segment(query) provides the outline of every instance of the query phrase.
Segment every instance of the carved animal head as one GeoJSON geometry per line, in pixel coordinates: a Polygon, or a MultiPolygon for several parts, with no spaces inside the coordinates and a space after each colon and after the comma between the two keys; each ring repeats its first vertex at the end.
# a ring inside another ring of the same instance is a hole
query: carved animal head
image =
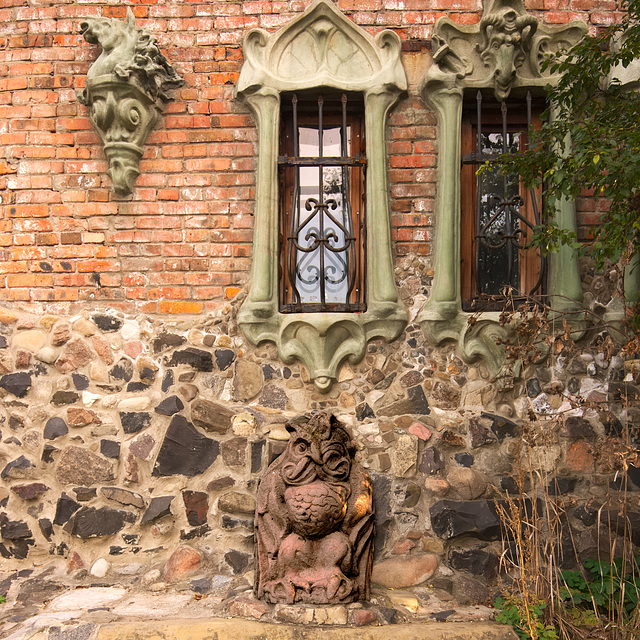
{"type": "Polygon", "coordinates": [[[518,69],[530,52],[534,34],[538,27],[538,20],[529,14],[519,15],[512,7],[506,6],[496,12],[483,17],[480,23],[480,33],[481,41],[477,46],[485,65],[494,67],[495,87],[496,98],[501,101],[505,99],[509,93],[518,69]]]}
{"type": "Polygon", "coordinates": [[[109,53],[117,47],[136,35],[135,22],[132,11],[128,9],[126,22],[108,18],[91,18],[83,21],[80,25],[82,34],[86,41],[92,44],[97,44],[101,46],[104,52],[109,53]]]}
{"type": "Polygon", "coordinates": [[[343,482],[348,480],[355,448],[349,435],[334,416],[325,412],[317,412],[306,422],[299,424],[289,423],[286,428],[291,433],[288,448],[283,457],[282,476],[287,485],[300,485],[310,483],[317,479],[329,482],[343,482]]]}
{"type": "MultiPolygon", "coordinates": [[[[90,68],[87,77],[88,81],[103,75],[113,74],[123,81],[134,79],[136,84],[153,100],[159,98],[166,103],[170,98],[168,91],[182,85],[183,81],[158,48],[156,38],[146,29],[136,27],[133,14],[129,7],[125,22],[116,19],[102,18],[87,19],[80,24],[81,32],[88,43],[101,45],[102,53],[90,68]]],[[[86,93],[82,98],[86,100],[86,93]]]]}

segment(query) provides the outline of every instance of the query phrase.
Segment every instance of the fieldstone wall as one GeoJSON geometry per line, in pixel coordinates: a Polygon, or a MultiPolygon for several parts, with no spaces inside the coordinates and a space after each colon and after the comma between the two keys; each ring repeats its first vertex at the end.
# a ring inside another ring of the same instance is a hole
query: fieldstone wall
{"type": "MultiPolygon", "coordinates": [[[[242,294],[211,316],[181,319],[92,310],[76,316],[37,315],[15,309],[0,309],[0,537],[0,553],[8,570],[53,564],[72,578],[90,575],[114,582],[135,579],[150,587],[201,576],[253,577],[253,514],[258,481],[270,462],[286,447],[285,421],[316,409],[330,409],[344,422],[358,446],[358,458],[373,478],[376,513],[374,583],[394,589],[433,584],[462,602],[482,602],[492,594],[504,538],[510,535],[498,516],[501,503],[531,488],[528,471],[534,463],[542,472],[548,493],[563,501],[580,555],[592,555],[613,531],[640,545],[640,467],[623,465],[627,444],[637,442],[640,360],[619,351],[606,331],[593,329],[578,345],[554,346],[548,359],[527,365],[517,377],[493,380],[483,365],[466,365],[451,348],[427,345],[418,327],[410,324],[402,338],[392,344],[372,343],[362,364],[343,366],[338,383],[327,396],[316,392],[303,367],[282,365],[272,344],[253,349],[241,338],[234,319],[242,294]],[[621,499],[626,499],[626,516],[621,516],[621,499]]],[[[409,270],[400,273],[406,304],[416,311],[424,300],[419,275],[409,270]]],[[[592,276],[599,290],[609,291],[614,285],[606,277],[592,276]]],[[[593,309],[607,309],[592,292],[587,297],[593,309]]]]}

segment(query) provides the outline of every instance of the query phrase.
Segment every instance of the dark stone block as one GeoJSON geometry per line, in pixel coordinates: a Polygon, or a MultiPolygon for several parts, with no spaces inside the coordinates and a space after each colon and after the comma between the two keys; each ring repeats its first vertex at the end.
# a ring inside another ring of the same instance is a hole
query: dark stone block
{"type": "Polygon", "coordinates": [[[187,348],[173,353],[171,357],[166,359],[167,366],[174,367],[180,365],[187,365],[198,371],[207,372],[213,371],[213,358],[210,352],[192,347],[187,348]]]}
{"type": "Polygon", "coordinates": [[[191,418],[195,424],[203,428],[208,431],[212,431],[218,433],[225,433],[232,427],[232,417],[236,414],[224,405],[200,398],[193,401],[191,405],[191,418]]]}
{"type": "Polygon", "coordinates": [[[607,436],[620,437],[624,435],[625,429],[623,425],[619,419],[614,416],[609,415],[606,420],[602,421],[605,428],[605,432],[607,436]]]}
{"type": "Polygon", "coordinates": [[[19,398],[25,397],[32,384],[31,374],[26,372],[18,372],[16,373],[7,374],[0,377],[0,387],[4,388],[5,390],[19,398]]]}
{"type": "Polygon", "coordinates": [[[182,345],[186,342],[186,338],[180,335],[163,332],[156,337],[152,342],[153,349],[156,354],[169,348],[178,347],[182,345]]]}
{"type": "Polygon", "coordinates": [[[117,510],[106,507],[96,509],[95,507],[81,507],[70,519],[64,527],[65,532],[83,539],[111,535],[121,530],[127,522],[135,522],[135,515],[122,510],[117,510]]]}
{"type": "Polygon", "coordinates": [[[481,417],[491,419],[492,421],[491,429],[501,443],[507,437],[515,437],[519,432],[519,428],[517,424],[510,420],[502,416],[497,415],[485,412],[481,412],[481,417]]]}
{"type": "Polygon", "coordinates": [[[30,460],[23,455],[21,455],[16,459],[8,463],[4,468],[0,474],[0,478],[6,478],[10,473],[12,469],[27,469],[33,466],[30,460]]]}
{"type": "Polygon", "coordinates": [[[201,526],[194,528],[190,530],[180,530],[180,540],[191,540],[200,537],[204,536],[211,531],[210,526],[206,524],[201,526]]]}
{"type": "Polygon", "coordinates": [[[561,430],[561,436],[569,438],[595,438],[596,434],[591,424],[585,418],[574,416],[570,416],[565,419],[565,422],[561,430]]]}
{"type": "Polygon", "coordinates": [[[243,573],[248,566],[250,561],[253,558],[248,554],[235,550],[231,550],[225,554],[224,558],[227,563],[232,569],[235,575],[239,575],[243,573]]]}
{"type": "Polygon", "coordinates": [[[134,370],[133,367],[133,363],[127,358],[122,358],[110,369],[109,374],[113,379],[120,380],[124,382],[128,382],[132,379],[134,370]]]}
{"type": "Polygon", "coordinates": [[[360,422],[367,418],[374,418],[376,417],[374,412],[367,402],[363,402],[356,406],[356,419],[360,422]]]}
{"type": "Polygon", "coordinates": [[[138,381],[136,382],[128,382],[126,390],[128,393],[135,393],[148,390],[150,387],[149,383],[138,381]]]}
{"type": "Polygon", "coordinates": [[[7,340],[5,336],[0,336],[0,348],[5,349],[3,348],[7,348],[8,344],[7,340]]]}
{"type": "Polygon", "coordinates": [[[274,384],[269,384],[264,387],[261,393],[258,401],[260,405],[265,407],[282,410],[285,410],[288,402],[288,397],[284,390],[274,384]]]}
{"type": "Polygon", "coordinates": [[[100,440],[100,452],[103,456],[114,459],[119,459],[120,455],[120,450],[121,446],[119,442],[110,440],[100,440]]]}
{"type": "Polygon", "coordinates": [[[600,521],[609,528],[611,532],[615,532],[617,535],[624,536],[630,539],[635,546],[640,545],[640,513],[627,510],[622,514],[617,510],[603,510],[601,513],[600,521]]]}
{"type": "Polygon", "coordinates": [[[166,398],[155,408],[155,412],[164,415],[171,416],[175,414],[184,409],[184,405],[178,396],[174,395],[166,398]]]}
{"type": "Polygon", "coordinates": [[[418,471],[428,475],[433,475],[444,469],[445,465],[445,459],[440,450],[434,447],[426,447],[423,452],[420,460],[418,464],[418,471]]]}
{"type": "Polygon", "coordinates": [[[414,483],[410,482],[403,488],[402,495],[400,502],[400,507],[409,509],[415,507],[418,503],[420,499],[421,495],[421,487],[414,483]]]}
{"type": "Polygon", "coordinates": [[[228,466],[244,466],[246,463],[246,459],[247,439],[242,437],[236,437],[221,443],[220,447],[224,463],[228,466]]]}
{"type": "Polygon", "coordinates": [[[627,468],[627,476],[631,482],[635,487],[640,488],[640,467],[629,464],[627,468]]]}
{"type": "Polygon", "coordinates": [[[208,494],[204,492],[194,491],[187,491],[183,491],[183,499],[185,506],[188,523],[192,526],[199,526],[205,524],[207,519],[209,505],[208,500],[208,494]]]}
{"type": "Polygon", "coordinates": [[[449,553],[449,564],[451,568],[460,571],[465,571],[475,575],[483,576],[488,580],[494,578],[497,573],[499,560],[497,555],[480,549],[451,549],[449,553]]]}
{"type": "Polygon", "coordinates": [[[166,393],[170,387],[174,385],[174,375],[172,370],[168,370],[165,374],[162,381],[161,386],[161,390],[166,393]]]}
{"type": "Polygon", "coordinates": [[[68,522],[72,515],[81,508],[81,505],[65,494],[64,492],[57,501],[55,517],[54,516],[53,524],[57,525],[63,525],[68,522]]]}
{"type": "Polygon", "coordinates": [[[397,401],[383,407],[377,411],[378,415],[383,416],[395,416],[407,414],[427,415],[431,412],[427,399],[421,386],[418,385],[407,389],[407,394],[406,398],[397,401]]]}
{"type": "Polygon", "coordinates": [[[440,500],[433,505],[430,509],[431,522],[433,530],[440,538],[450,539],[464,534],[472,535],[485,540],[497,540],[500,535],[500,522],[494,502],[486,500],[466,501],[440,500]]]}
{"type": "Polygon", "coordinates": [[[11,486],[12,491],[21,498],[25,500],[31,500],[36,498],[48,491],[51,488],[42,483],[30,483],[28,484],[11,486]]]}
{"type": "Polygon", "coordinates": [[[48,519],[44,518],[38,520],[39,527],[43,535],[47,541],[50,541],[53,534],[53,529],[52,522],[48,519]]]}
{"type": "Polygon", "coordinates": [[[392,625],[398,623],[398,612],[396,609],[388,607],[378,607],[377,609],[378,613],[382,619],[383,624],[387,624],[392,625]]]}
{"type": "Polygon", "coordinates": [[[527,380],[526,385],[527,394],[529,398],[534,398],[541,394],[541,387],[540,383],[538,379],[534,377],[527,380]]]}
{"type": "Polygon", "coordinates": [[[264,380],[266,381],[274,379],[279,377],[279,373],[269,364],[262,365],[264,380]]]}
{"type": "Polygon", "coordinates": [[[26,559],[28,553],[29,547],[35,545],[35,540],[32,538],[26,538],[20,539],[14,541],[11,551],[14,558],[21,560],[26,559]]]}
{"type": "Polygon", "coordinates": [[[255,473],[259,472],[262,468],[262,458],[265,445],[265,441],[263,440],[251,442],[251,473],[255,473]]]}
{"type": "Polygon", "coordinates": [[[452,615],[456,613],[455,609],[440,611],[430,615],[430,618],[437,622],[444,622],[452,615]]]}
{"type": "Polygon", "coordinates": [[[88,389],[89,385],[89,378],[82,374],[76,373],[72,373],[72,379],[76,390],[80,391],[88,389]]]}
{"type": "Polygon", "coordinates": [[[115,556],[122,555],[126,550],[124,547],[118,546],[110,546],[109,555],[115,556]]]}
{"type": "Polygon", "coordinates": [[[48,463],[53,462],[53,453],[59,450],[55,447],[46,443],[43,448],[41,459],[43,462],[48,463]]]}
{"type": "Polygon", "coordinates": [[[564,476],[554,476],[548,483],[547,490],[550,496],[564,495],[573,492],[577,483],[577,478],[564,476]]]}
{"type": "Polygon", "coordinates": [[[18,540],[32,537],[32,534],[27,523],[24,521],[18,521],[10,520],[5,513],[0,513],[0,537],[6,540],[18,540]]]}
{"type": "Polygon", "coordinates": [[[226,530],[232,530],[241,527],[250,530],[254,529],[254,525],[253,521],[244,520],[224,514],[221,518],[221,527],[226,530]]]}
{"type": "Polygon", "coordinates": [[[88,640],[96,627],[96,624],[88,623],[69,629],[58,627],[53,627],[48,630],[48,640],[88,640]]]}
{"type": "Polygon", "coordinates": [[[455,460],[458,465],[469,468],[474,464],[474,457],[471,453],[463,452],[461,453],[456,453],[454,457],[455,460]]]}
{"type": "Polygon", "coordinates": [[[148,386],[156,377],[156,372],[153,368],[144,366],[139,370],[139,377],[142,383],[148,386]]]}
{"type": "Polygon", "coordinates": [[[218,349],[214,351],[215,356],[217,365],[220,370],[223,371],[229,368],[233,363],[236,357],[235,353],[231,350],[227,349],[218,349]]]}
{"type": "Polygon", "coordinates": [[[174,496],[159,496],[151,499],[151,501],[141,520],[141,524],[157,520],[167,515],[171,515],[170,507],[173,500],[174,496]]]}
{"type": "Polygon", "coordinates": [[[374,553],[374,558],[377,558],[382,553],[388,536],[391,519],[391,480],[387,475],[370,473],[373,489],[373,502],[375,506],[374,553]]]}
{"type": "Polygon", "coordinates": [[[52,395],[51,403],[55,406],[60,406],[72,404],[79,400],[80,397],[79,394],[74,391],[59,390],[52,395]]]}
{"type": "Polygon", "coordinates": [[[571,377],[567,383],[567,391],[571,394],[576,394],[579,392],[581,384],[579,379],[576,377],[571,377]]]}
{"type": "Polygon", "coordinates": [[[220,453],[220,443],[203,435],[189,422],[183,416],[175,415],[172,420],[167,431],[156,460],[152,475],[157,476],[184,475],[191,477],[202,473],[211,466],[220,453]]]}
{"type": "Polygon", "coordinates": [[[509,494],[516,494],[520,492],[518,485],[515,479],[511,476],[501,478],[500,485],[501,490],[509,494]]]}
{"type": "Polygon", "coordinates": [[[136,433],[149,426],[151,422],[151,414],[144,412],[120,412],[119,415],[122,426],[125,434],[131,434],[136,433]]]}
{"type": "Polygon", "coordinates": [[[58,417],[53,417],[48,420],[45,426],[43,434],[44,438],[49,440],[53,440],[57,438],[65,435],[68,433],[68,429],[67,425],[63,419],[58,417]]]}
{"type": "Polygon", "coordinates": [[[477,420],[471,419],[469,425],[469,430],[471,447],[475,449],[485,445],[492,444],[497,441],[497,436],[491,431],[477,422],[477,420]]]}
{"type": "Polygon", "coordinates": [[[194,593],[204,594],[209,593],[211,589],[212,579],[208,577],[193,579],[190,584],[190,588],[194,593]]]}
{"type": "Polygon", "coordinates": [[[235,485],[235,480],[228,476],[217,478],[208,483],[207,487],[207,491],[212,492],[216,492],[235,485]]]}
{"type": "Polygon", "coordinates": [[[598,509],[593,508],[587,505],[581,505],[574,510],[573,515],[578,520],[584,525],[588,527],[593,526],[596,522],[598,518],[598,509]]]}
{"type": "Polygon", "coordinates": [[[123,325],[123,320],[119,318],[112,315],[104,314],[96,314],[91,317],[93,321],[104,333],[114,332],[118,331],[123,325]]]}
{"type": "Polygon", "coordinates": [[[287,446],[285,442],[277,441],[268,441],[268,465],[270,465],[277,457],[283,453],[287,446]]]}
{"type": "Polygon", "coordinates": [[[76,496],[77,501],[82,502],[86,502],[96,498],[97,492],[95,487],[77,487],[73,489],[76,496]]]}
{"type": "Polygon", "coordinates": [[[608,384],[609,400],[611,402],[627,402],[637,400],[640,398],[640,387],[632,383],[622,381],[624,382],[611,382],[608,384]]]}

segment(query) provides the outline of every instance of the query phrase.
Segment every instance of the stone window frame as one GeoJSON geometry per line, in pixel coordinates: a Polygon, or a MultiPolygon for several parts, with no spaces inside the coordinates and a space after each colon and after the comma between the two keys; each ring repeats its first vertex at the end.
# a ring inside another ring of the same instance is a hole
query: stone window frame
{"type": "Polygon", "coordinates": [[[386,140],[386,124],[389,111],[407,88],[407,79],[400,59],[401,41],[395,32],[386,29],[373,37],[342,14],[330,1],[317,0],[299,16],[273,34],[256,28],[246,35],[243,45],[244,62],[235,90],[236,97],[249,107],[254,116],[258,131],[258,145],[253,250],[250,290],[239,312],[238,323],[246,339],[255,346],[268,340],[277,344],[279,356],[285,364],[302,361],[318,390],[327,393],[336,379],[343,362],[358,363],[365,356],[367,342],[376,338],[392,341],[398,337],[406,325],[408,315],[399,301],[394,276],[389,204],[386,140]],[[278,290],[278,205],[277,160],[279,148],[280,100],[282,93],[314,89],[320,87],[338,92],[360,92],[364,98],[367,166],[366,203],[367,262],[366,267],[366,312],[283,313],[279,311],[278,290]],[[315,69],[301,66],[315,60],[315,69]]]}
{"type": "MultiPolygon", "coordinates": [[[[477,25],[459,25],[444,16],[435,23],[433,35],[433,62],[419,86],[422,97],[435,111],[438,121],[438,163],[434,249],[434,276],[429,298],[417,315],[417,321],[428,340],[437,345],[447,341],[456,341],[459,355],[466,362],[484,361],[493,377],[499,376],[505,363],[504,341],[513,336],[513,325],[500,323],[501,311],[463,312],[460,277],[461,233],[460,197],[461,189],[461,128],[464,97],[479,90],[493,91],[498,100],[504,99],[514,90],[543,94],[544,87],[557,82],[558,76],[543,75],[540,66],[545,55],[573,45],[587,33],[587,25],[582,21],[573,21],[565,25],[548,25],[527,13],[521,0],[486,0],[482,17],[477,25]]],[[[558,312],[579,311],[583,297],[577,256],[571,248],[563,246],[548,258],[547,293],[558,312]]],[[[563,199],[558,205],[555,219],[559,227],[572,231],[576,229],[574,200],[563,199]]]]}

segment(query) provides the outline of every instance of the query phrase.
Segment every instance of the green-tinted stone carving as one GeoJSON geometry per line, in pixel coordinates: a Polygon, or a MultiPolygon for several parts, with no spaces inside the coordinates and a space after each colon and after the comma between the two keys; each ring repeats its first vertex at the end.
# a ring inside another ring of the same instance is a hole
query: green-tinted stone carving
{"type": "Polygon", "coordinates": [[[400,57],[401,43],[396,33],[386,30],[373,37],[342,15],[330,1],[318,0],[296,19],[275,33],[252,29],[247,35],[242,46],[245,59],[235,93],[252,110],[258,129],[259,143],[251,288],[239,315],[239,325],[247,338],[253,345],[269,340],[277,343],[280,356],[286,364],[299,360],[308,368],[310,376],[319,390],[327,392],[337,377],[340,366],[345,362],[357,363],[364,357],[367,342],[373,338],[396,339],[406,324],[406,312],[398,301],[394,278],[389,215],[385,128],[387,113],[408,85],[400,57]],[[367,310],[361,313],[280,313],[278,302],[278,203],[277,166],[281,92],[312,90],[319,87],[340,92],[359,92],[364,96],[367,162],[366,209],[367,264],[366,293],[367,310]]]}
{"type": "MultiPolygon", "coordinates": [[[[434,280],[429,299],[416,318],[425,334],[435,345],[447,340],[457,341],[460,356],[467,362],[483,359],[495,376],[504,364],[505,352],[501,343],[511,335],[514,326],[499,323],[499,312],[485,312],[469,323],[470,314],[462,311],[460,281],[460,188],[462,104],[465,94],[474,94],[478,89],[492,91],[499,102],[515,91],[530,89],[540,92],[557,78],[542,73],[540,65],[546,53],[557,51],[578,41],[587,31],[586,24],[577,21],[564,25],[549,25],[526,13],[521,0],[487,0],[482,19],[478,25],[459,25],[446,18],[439,19],[434,28],[433,41],[434,63],[423,79],[420,92],[438,115],[439,143],[436,232],[434,246],[434,280]]],[[[583,297],[576,255],[570,248],[562,247],[558,253],[550,256],[547,288],[554,297],[554,308],[570,312],[583,297]]],[[[558,204],[556,222],[561,227],[575,231],[574,202],[565,200],[558,204]]]]}
{"type": "Polygon", "coordinates": [[[162,112],[164,104],[170,99],[169,91],[182,85],[183,81],[159,50],[156,40],[147,30],[136,27],[132,11],[128,9],[126,22],[107,18],[90,18],[80,24],[85,41],[102,46],[101,54],[88,71],[85,90],[79,97],[80,102],[87,106],[91,120],[103,142],[105,154],[109,162],[108,174],[111,178],[117,195],[124,196],[131,194],[134,182],[139,173],[139,163],[147,137],[162,112]]]}

